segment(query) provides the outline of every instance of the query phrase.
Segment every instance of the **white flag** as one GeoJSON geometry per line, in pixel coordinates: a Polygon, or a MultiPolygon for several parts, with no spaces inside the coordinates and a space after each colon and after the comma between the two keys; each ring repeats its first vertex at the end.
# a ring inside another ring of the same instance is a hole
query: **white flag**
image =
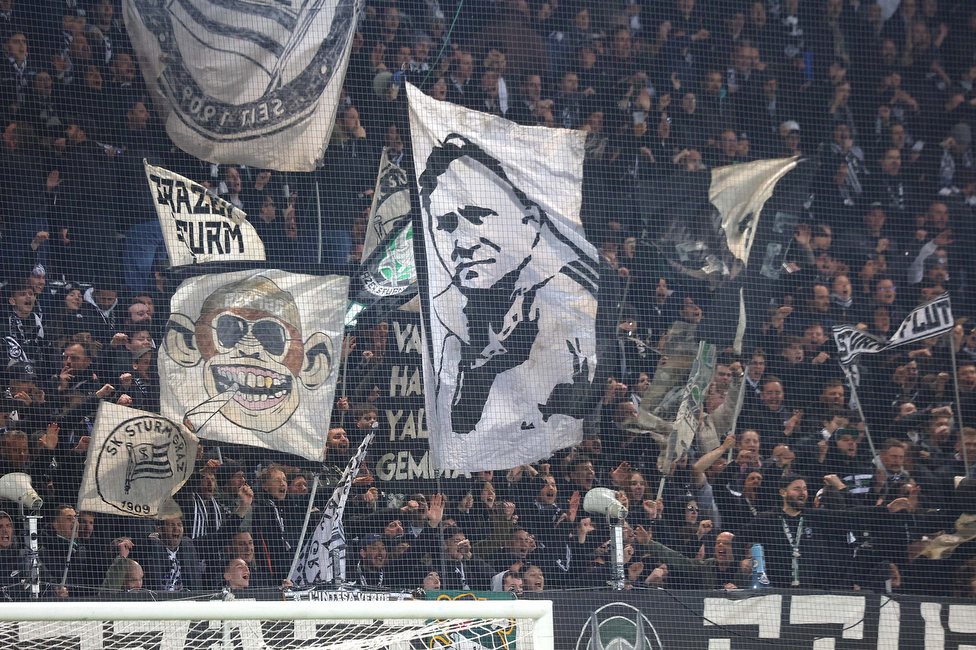
{"type": "Polygon", "coordinates": [[[905,319],[890,339],[870,334],[851,325],[838,325],[833,327],[834,339],[839,351],[839,362],[846,367],[853,364],[861,354],[876,354],[914,342],[938,336],[952,329],[954,324],[949,294],[945,294],[914,308],[905,319]]]}
{"type": "Polygon", "coordinates": [[[297,586],[313,585],[317,583],[332,583],[337,571],[340,578],[345,578],[345,560],[346,556],[345,535],[341,520],[351,488],[375,434],[374,429],[366,435],[356,452],[348,462],[312,536],[303,548],[290,579],[297,586]]]}
{"type": "Polygon", "coordinates": [[[317,461],[322,460],[333,405],[348,290],[348,277],[296,275],[275,269],[199,276],[183,282],[172,298],[171,311],[159,357],[162,414],[181,422],[201,438],[274,449],[317,461]]]}
{"type": "Polygon", "coordinates": [[[404,170],[389,160],[388,154],[385,150],[381,156],[376,184],[365,234],[361,258],[365,261],[390,233],[403,227],[403,222],[409,215],[411,208],[407,175],[404,170]]]}
{"type": "Polygon", "coordinates": [[[742,264],[747,264],[750,252],[756,233],[762,208],[772,194],[777,182],[798,164],[798,158],[759,160],[752,162],[716,168],[712,170],[709,200],[721,213],[721,225],[727,241],[729,250],[742,264]]]}
{"type": "Polygon", "coordinates": [[[506,120],[432,99],[408,84],[409,118],[421,203],[427,271],[424,286],[424,390],[434,467],[470,471],[510,468],[537,460],[580,441],[587,393],[595,371],[598,252],[584,237],[580,216],[584,132],[520,126],[506,120]]]}
{"type": "Polygon", "coordinates": [[[194,157],[217,163],[233,163],[285,171],[312,171],[330,139],[361,0],[288,0],[284,1],[206,0],[127,0],[122,4],[126,26],[144,77],[166,115],[167,133],[179,147],[194,157]]]}
{"type": "Polygon", "coordinates": [[[265,261],[265,247],[253,226],[247,221],[245,213],[231,203],[217,196],[201,185],[178,174],[144,161],[145,171],[159,219],[170,262],[173,266],[219,261],[265,261]]]}
{"type": "Polygon", "coordinates": [[[197,438],[179,424],[157,414],[134,409],[103,401],[99,405],[91,435],[89,451],[78,499],[78,510],[143,517],[155,517],[163,504],[182,487],[192,474],[196,458],[197,438]]]}

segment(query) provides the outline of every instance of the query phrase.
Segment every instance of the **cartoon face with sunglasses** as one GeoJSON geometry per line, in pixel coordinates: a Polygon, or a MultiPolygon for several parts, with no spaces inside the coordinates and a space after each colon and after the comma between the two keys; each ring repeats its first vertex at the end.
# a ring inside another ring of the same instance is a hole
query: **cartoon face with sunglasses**
{"type": "Polygon", "coordinates": [[[273,431],[288,421],[300,403],[299,383],[309,390],[315,390],[328,378],[332,363],[332,342],[326,334],[317,331],[304,341],[300,315],[293,296],[266,277],[254,275],[220,287],[203,302],[200,316],[195,323],[180,313],[171,317],[164,347],[167,354],[185,368],[203,363],[203,383],[209,399],[187,413],[184,419],[190,428],[202,426],[203,419],[193,417],[199,414],[208,419],[217,412],[241,427],[264,432],[273,431]]]}

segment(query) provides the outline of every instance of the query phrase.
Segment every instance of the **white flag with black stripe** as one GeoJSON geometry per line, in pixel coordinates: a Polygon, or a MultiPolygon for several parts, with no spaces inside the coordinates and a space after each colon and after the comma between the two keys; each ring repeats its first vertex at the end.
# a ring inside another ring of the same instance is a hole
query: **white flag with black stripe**
{"type": "Polygon", "coordinates": [[[833,327],[833,334],[839,353],[839,362],[846,367],[853,364],[861,354],[876,354],[914,342],[938,336],[952,330],[954,323],[949,294],[946,293],[913,309],[889,340],[873,335],[850,325],[838,325],[833,327]]]}
{"type": "Polygon", "coordinates": [[[584,237],[580,214],[585,132],[528,127],[433,99],[408,84],[409,115],[421,206],[426,268],[422,284],[425,334],[424,391],[434,467],[470,471],[510,468],[535,461],[582,440],[582,417],[596,366],[597,251],[584,237]]]}
{"type": "Polygon", "coordinates": [[[167,133],[178,146],[193,156],[215,163],[232,163],[285,171],[313,171],[329,140],[362,0],[291,0],[270,2],[247,0],[127,0],[122,4],[126,27],[147,83],[165,108],[167,133]]]}
{"type": "Polygon", "coordinates": [[[322,517],[312,536],[303,548],[290,578],[296,586],[307,586],[322,583],[332,583],[337,573],[341,578],[345,578],[345,535],[341,520],[352,485],[365,458],[370,444],[375,436],[375,429],[367,434],[356,452],[348,462],[323,512],[322,517]]]}

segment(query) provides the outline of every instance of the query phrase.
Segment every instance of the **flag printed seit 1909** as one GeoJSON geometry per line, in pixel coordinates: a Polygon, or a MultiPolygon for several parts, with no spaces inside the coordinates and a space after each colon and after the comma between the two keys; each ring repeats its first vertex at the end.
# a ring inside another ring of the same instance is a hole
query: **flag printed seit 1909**
{"type": "Polygon", "coordinates": [[[230,202],[219,197],[198,183],[161,167],[151,165],[144,160],[145,171],[160,224],[170,263],[173,267],[210,262],[265,261],[265,248],[254,227],[247,221],[245,213],[230,202]]]}
{"type": "Polygon", "coordinates": [[[92,431],[89,452],[78,500],[78,510],[154,518],[158,514],[162,505],[180,489],[192,474],[196,457],[197,437],[178,423],[156,414],[129,408],[105,401],[100,404],[92,431]]]}
{"type": "Polygon", "coordinates": [[[124,0],[123,9],[126,26],[147,85],[167,108],[166,129],[173,142],[191,155],[211,162],[239,164],[282,171],[313,171],[329,141],[362,0],[291,0],[287,2],[259,2],[243,0],[197,1],[124,0]]]}
{"type": "Polygon", "coordinates": [[[421,288],[425,332],[424,389],[434,466],[444,469],[471,471],[510,468],[537,460],[581,440],[583,412],[596,365],[597,251],[585,238],[580,218],[584,132],[522,127],[505,120],[433,99],[407,84],[412,143],[422,212],[415,221],[415,230],[423,229],[426,270],[421,288]]]}
{"type": "Polygon", "coordinates": [[[278,270],[261,270],[199,276],[183,282],[174,294],[160,354],[161,413],[182,423],[201,438],[279,450],[320,462],[325,449],[339,366],[338,362],[348,291],[347,277],[299,275],[278,270]]]}

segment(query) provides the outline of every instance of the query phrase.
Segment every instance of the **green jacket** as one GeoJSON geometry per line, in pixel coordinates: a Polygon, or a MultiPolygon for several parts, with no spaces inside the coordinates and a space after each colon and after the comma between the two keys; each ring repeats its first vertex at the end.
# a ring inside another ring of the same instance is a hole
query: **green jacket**
{"type": "Polygon", "coordinates": [[[651,540],[647,546],[651,556],[668,566],[669,573],[675,571],[687,578],[699,584],[701,588],[706,590],[721,589],[726,583],[731,582],[741,589],[747,586],[748,577],[738,572],[738,563],[733,563],[726,575],[722,576],[718,571],[716,558],[712,557],[703,560],[691,559],[658,542],[651,540]]]}

